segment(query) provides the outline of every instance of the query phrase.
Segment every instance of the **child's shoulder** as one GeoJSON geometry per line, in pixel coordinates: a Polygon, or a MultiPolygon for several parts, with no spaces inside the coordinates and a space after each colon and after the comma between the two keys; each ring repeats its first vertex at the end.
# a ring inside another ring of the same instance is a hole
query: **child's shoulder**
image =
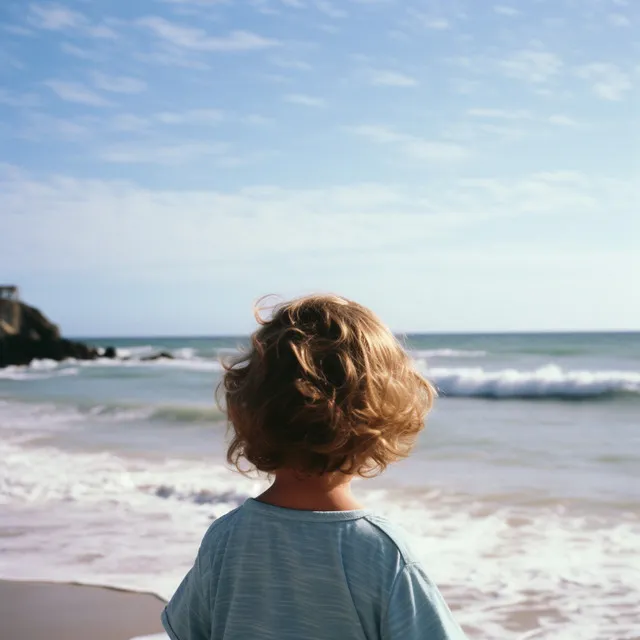
{"type": "Polygon", "coordinates": [[[210,547],[218,542],[222,539],[227,537],[233,527],[235,521],[241,508],[241,505],[214,520],[207,530],[202,541],[202,545],[210,547]]]}
{"type": "Polygon", "coordinates": [[[371,533],[379,539],[382,546],[388,553],[396,553],[406,565],[418,562],[411,542],[411,536],[400,526],[392,522],[385,517],[377,514],[369,513],[363,518],[371,527],[371,533]]]}
{"type": "Polygon", "coordinates": [[[220,533],[225,530],[232,526],[234,522],[242,508],[242,504],[234,509],[215,519],[209,527],[208,532],[216,532],[220,533]]]}

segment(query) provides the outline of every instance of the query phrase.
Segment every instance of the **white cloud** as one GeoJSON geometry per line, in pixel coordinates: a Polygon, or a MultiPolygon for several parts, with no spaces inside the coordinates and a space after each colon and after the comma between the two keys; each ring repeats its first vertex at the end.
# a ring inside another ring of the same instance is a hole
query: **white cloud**
{"type": "Polygon", "coordinates": [[[198,56],[198,52],[181,48],[167,42],[163,44],[162,49],[160,50],[145,52],[134,52],[135,59],[144,63],[166,67],[173,67],[183,69],[193,69],[203,71],[210,70],[210,65],[205,62],[198,56]]]}
{"type": "Polygon", "coordinates": [[[469,95],[474,93],[481,85],[480,80],[474,80],[467,78],[452,77],[450,80],[451,88],[457,93],[463,95],[469,95]]]}
{"type": "Polygon", "coordinates": [[[207,124],[218,124],[223,120],[224,114],[221,110],[213,109],[192,109],[181,112],[162,112],[155,114],[154,119],[161,123],[178,125],[185,124],[194,124],[198,125],[207,124]]]}
{"type": "Polygon", "coordinates": [[[433,141],[418,139],[411,139],[405,141],[403,145],[405,152],[415,159],[436,162],[441,161],[446,162],[459,161],[465,159],[469,156],[469,151],[464,147],[456,143],[433,141]]]}
{"type": "Polygon", "coordinates": [[[91,119],[83,118],[66,119],[53,116],[43,113],[34,112],[29,114],[27,120],[27,125],[19,132],[19,136],[23,138],[35,141],[41,141],[45,139],[63,140],[69,142],[78,142],[83,141],[90,137],[95,129],[95,123],[91,119]]]}
{"type": "Polygon", "coordinates": [[[10,69],[15,69],[21,71],[25,69],[25,65],[22,60],[13,55],[6,50],[0,49],[0,73],[10,69]]]}
{"type": "Polygon", "coordinates": [[[619,27],[627,27],[631,26],[631,21],[628,17],[623,14],[617,13],[613,13],[608,16],[608,21],[612,26],[619,27]]]}
{"type": "Polygon", "coordinates": [[[50,80],[43,83],[48,87],[64,101],[96,107],[104,107],[112,105],[111,103],[95,92],[79,83],[71,82],[67,82],[59,80],[50,80]]]}
{"type": "Polygon", "coordinates": [[[276,7],[272,4],[271,0],[247,0],[249,5],[257,11],[262,14],[267,15],[277,15],[281,13],[280,8],[276,7]]]}
{"type": "MultiPolygon", "coordinates": [[[[486,307],[485,329],[510,328],[532,322],[530,291],[511,302],[521,307],[520,315],[504,320],[504,294],[526,277],[539,292],[554,287],[564,274],[572,280],[556,299],[561,303],[585,273],[602,274],[595,285],[590,281],[581,300],[571,296],[571,305],[587,316],[595,294],[611,298],[610,284],[621,273],[637,273],[639,256],[630,244],[619,250],[605,236],[582,243],[579,234],[525,234],[487,238],[476,251],[469,240],[493,228],[506,229],[499,221],[524,216],[533,224],[543,217],[549,221],[539,229],[579,228],[582,221],[596,219],[613,229],[630,202],[637,201],[639,181],[607,181],[597,172],[592,175],[552,173],[517,176],[513,179],[433,180],[424,185],[348,183],[324,188],[285,188],[269,185],[219,190],[140,186],[124,180],[83,179],[68,175],[29,175],[16,168],[0,167],[0,210],[3,216],[3,260],[31,280],[52,275],[73,286],[81,264],[83,284],[108,277],[134,305],[128,316],[129,330],[151,304],[159,304],[171,315],[170,302],[159,303],[157,295],[135,307],[135,282],[147,291],[201,284],[189,293],[206,298],[206,292],[228,286],[229,300],[240,298],[247,309],[256,296],[274,290],[287,296],[315,289],[336,289],[367,304],[387,304],[390,324],[407,332],[418,307],[394,318],[394,307],[400,308],[424,282],[424,273],[447,274],[445,279],[434,277],[430,298],[446,303],[453,282],[468,296],[475,296],[489,282],[494,295],[486,307]],[[287,229],[275,242],[264,242],[276,229],[287,229]],[[540,277],[541,266],[551,261],[552,267],[540,277]]],[[[630,316],[628,285],[610,315],[612,326],[631,325],[640,317],[636,308],[630,316]]],[[[451,318],[465,315],[464,297],[458,309],[447,307],[435,328],[451,330],[451,318]]],[[[562,305],[550,297],[534,304],[558,310],[562,305]]],[[[558,325],[558,313],[551,318],[542,313],[538,321],[558,325]]],[[[476,315],[460,329],[478,328],[481,322],[476,315]]],[[[162,327],[154,325],[152,333],[170,332],[173,319],[162,327]]],[[[110,329],[85,325],[82,330],[108,333],[110,329]]],[[[209,311],[199,311],[209,318],[216,311],[214,303],[209,311]]],[[[228,331],[234,331],[234,321],[228,321],[228,331]]],[[[218,158],[206,158],[213,166],[218,158]]]]}
{"type": "Polygon", "coordinates": [[[617,101],[622,100],[626,92],[630,91],[632,87],[632,83],[629,75],[614,64],[597,62],[582,66],[578,70],[578,75],[591,83],[592,91],[602,99],[613,101],[617,101]]]}
{"type": "Polygon", "coordinates": [[[290,103],[313,108],[322,108],[327,106],[325,99],[304,94],[289,94],[284,96],[284,100],[290,103]]]}
{"type": "Polygon", "coordinates": [[[136,132],[147,131],[151,124],[151,122],[149,118],[139,116],[132,114],[118,114],[111,119],[111,128],[117,131],[136,132]]]}
{"type": "Polygon", "coordinates": [[[512,140],[525,137],[535,131],[531,125],[537,123],[570,128],[581,127],[582,123],[564,114],[553,114],[548,116],[523,109],[477,108],[467,109],[467,115],[474,119],[461,127],[461,139],[475,139],[478,131],[512,140]],[[494,121],[500,121],[506,124],[494,124],[494,121]],[[518,127],[514,128],[517,123],[518,127]]]}
{"type": "Polygon", "coordinates": [[[598,193],[600,185],[596,185],[588,176],[579,172],[567,171],[534,172],[528,176],[514,180],[482,179],[464,179],[460,183],[462,197],[484,201],[489,198],[491,205],[487,209],[487,213],[493,211],[498,215],[501,210],[507,215],[546,214],[561,214],[569,212],[580,212],[584,214],[597,211],[602,204],[598,193]]]}
{"type": "Polygon", "coordinates": [[[515,109],[480,108],[472,108],[467,111],[467,114],[473,117],[493,119],[516,120],[529,119],[533,116],[529,110],[515,109]]]}
{"type": "Polygon", "coordinates": [[[288,76],[280,74],[263,73],[259,74],[259,78],[264,81],[270,84],[275,84],[279,85],[290,84],[293,80],[288,76]]]}
{"type": "MultiPolygon", "coordinates": [[[[247,187],[232,191],[152,189],[121,181],[81,179],[63,175],[36,178],[12,167],[0,168],[0,202],[9,261],[21,270],[77,270],[79,263],[87,273],[109,269],[126,274],[132,267],[170,272],[176,268],[200,271],[214,256],[222,262],[249,255],[262,261],[266,256],[304,256],[309,252],[341,252],[366,248],[370,252],[395,246],[404,253],[422,252],[427,239],[459,236],[459,229],[489,218],[540,215],[588,215],[607,209],[607,215],[614,215],[638,197],[638,183],[610,182],[600,177],[573,172],[544,172],[502,180],[483,178],[452,181],[435,189],[433,185],[413,189],[391,184],[349,184],[324,188],[288,189],[269,185],[247,187]],[[274,228],[288,229],[276,243],[264,243],[264,238],[272,236],[274,228]],[[148,236],[149,229],[154,229],[153,242],[139,243],[148,236]],[[72,227],[74,234],[60,232],[72,227]]],[[[169,154],[167,162],[202,151],[198,146],[169,154]]],[[[132,157],[121,152],[119,161],[132,161],[132,157]]]]}
{"type": "Polygon", "coordinates": [[[236,30],[226,36],[218,37],[209,35],[204,29],[183,26],[160,17],[145,17],[138,20],[138,24],[154,33],[157,37],[178,47],[205,52],[233,52],[265,49],[278,45],[276,40],[266,38],[251,32],[236,30]]]}
{"type": "Polygon", "coordinates": [[[514,17],[520,15],[520,11],[512,6],[506,5],[494,5],[493,9],[496,14],[508,17],[514,17]]]}
{"type": "Polygon", "coordinates": [[[549,123],[557,126],[572,127],[577,127],[582,126],[580,122],[572,118],[565,115],[559,114],[556,114],[549,116],[548,121],[549,123]]]}
{"type": "Polygon", "coordinates": [[[41,4],[33,3],[29,5],[28,14],[28,21],[35,27],[48,30],[61,30],[71,28],[78,28],[86,25],[87,21],[85,16],[63,5],[55,3],[43,3],[41,4]]]}
{"type": "Polygon", "coordinates": [[[35,33],[30,29],[26,28],[19,25],[9,24],[4,24],[1,28],[5,31],[13,35],[24,36],[31,36],[35,33]]]}
{"type": "Polygon", "coordinates": [[[346,17],[347,13],[343,10],[338,8],[333,4],[326,0],[316,0],[315,7],[321,12],[331,18],[336,19],[341,19],[346,17]]]}
{"type": "Polygon", "coordinates": [[[184,142],[173,144],[136,144],[118,145],[106,148],[100,154],[101,159],[108,163],[123,164],[141,164],[174,166],[183,165],[196,160],[201,160],[207,157],[223,157],[227,150],[226,145],[214,142],[208,143],[198,141],[190,142],[184,142]]]}
{"type": "Polygon", "coordinates": [[[247,124],[254,126],[267,126],[273,124],[274,120],[270,118],[263,116],[259,114],[249,114],[249,115],[241,117],[241,121],[247,124]]]}
{"type": "MultiPolygon", "coordinates": [[[[38,267],[42,269],[77,269],[79,263],[89,272],[97,268],[112,268],[122,272],[137,264],[163,269],[199,267],[210,262],[213,255],[222,260],[247,255],[262,257],[266,254],[287,256],[304,255],[311,249],[333,252],[366,246],[371,250],[393,243],[403,246],[409,241],[417,243],[450,223],[446,219],[429,216],[433,211],[431,202],[422,194],[409,194],[399,186],[374,184],[350,184],[321,189],[288,189],[268,185],[243,188],[237,191],[148,189],[123,181],[85,180],[63,175],[38,179],[15,170],[7,170],[0,178],[0,208],[13,222],[6,238],[18,241],[15,251],[7,257],[17,266],[33,268],[32,255],[39,255],[38,267]],[[265,243],[263,238],[272,237],[274,227],[288,229],[278,243],[265,243]],[[148,237],[148,229],[154,229],[154,241],[140,244],[140,238],[148,237]],[[426,215],[430,222],[416,227],[417,216],[426,215]],[[328,219],[339,221],[341,233],[335,234],[335,225],[326,223],[328,219]],[[62,228],[74,228],[74,234],[60,233],[62,228]]],[[[139,160],[141,155],[122,153],[114,158],[119,161],[139,160]]],[[[200,153],[200,147],[186,153],[200,153]]],[[[171,154],[168,160],[175,161],[176,156],[171,154]]]]}
{"type": "Polygon", "coordinates": [[[147,86],[145,82],[135,78],[123,76],[110,76],[96,71],[92,76],[93,83],[97,88],[108,92],[128,94],[133,94],[140,93],[146,90],[147,86]]]}
{"type": "Polygon", "coordinates": [[[497,145],[506,142],[512,142],[526,137],[529,127],[515,126],[511,121],[507,123],[497,122],[492,119],[469,119],[447,126],[442,133],[450,140],[470,148],[493,148],[497,145]]]}
{"type": "Polygon", "coordinates": [[[163,2],[169,4],[192,5],[211,6],[225,4],[227,4],[229,0],[160,0],[163,2]]]}
{"type": "Polygon", "coordinates": [[[40,103],[40,99],[38,95],[33,93],[28,93],[16,92],[0,88],[0,104],[20,108],[30,108],[38,106],[40,103]]]}
{"type": "Polygon", "coordinates": [[[68,7],[58,3],[52,2],[48,3],[30,3],[26,20],[33,26],[40,29],[53,31],[76,30],[89,37],[101,39],[102,38],[113,39],[118,36],[111,28],[103,24],[94,24],[83,14],[73,10],[68,7]]]}
{"type": "Polygon", "coordinates": [[[409,22],[412,26],[416,24],[423,28],[440,31],[447,30],[452,26],[449,20],[444,17],[439,15],[435,15],[411,8],[408,12],[409,22]]]}
{"type": "Polygon", "coordinates": [[[225,113],[219,109],[191,109],[179,112],[162,111],[143,116],[125,113],[114,116],[111,120],[111,127],[116,131],[145,132],[156,125],[165,126],[196,126],[219,125],[225,118],[225,113]]]}
{"type": "Polygon", "coordinates": [[[117,39],[118,35],[112,28],[105,25],[94,25],[90,26],[86,29],[86,33],[90,36],[94,38],[105,39],[117,39]]]}
{"type": "Polygon", "coordinates": [[[61,50],[65,53],[80,59],[94,61],[98,61],[101,59],[99,54],[97,52],[88,50],[71,43],[63,42],[60,46],[61,50]]]}
{"type": "Polygon", "coordinates": [[[352,133],[378,144],[386,144],[396,146],[405,154],[415,159],[430,161],[442,161],[447,162],[463,160],[468,157],[469,151],[464,147],[456,143],[430,140],[398,132],[391,128],[379,125],[357,125],[347,129],[352,133]]]}
{"type": "Polygon", "coordinates": [[[580,127],[581,123],[571,117],[561,114],[553,114],[549,116],[534,113],[528,110],[522,109],[476,108],[467,109],[467,115],[483,123],[479,125],[474,124],[470,127],[462,128],[463,137],[473,139],[478,130],[492,135],[510,139],[522,138],[532,131],[531,123],[550,124],[555,126],[571,128],[580,127]],[[527,123],[526,127],[514,128],[507,126],[492,124],[491,121],[500,121],[512,123],[527,123]]]}
{"type": "Polygon", "coordinates": [[[379,125],[357,125],[349,128],[350,132],[362,137],[364,137],[374,142],[383,144],[404,142],[408,136],[399,133],[390,128],[379,125]]]}
{"type": "Polygon", "coordinates": [[[378,69],[380,70],[371,70],[370,75],[370,80],[373,85],[380,86],[405,87],[414,87],[418,85],[418,81],[413,77],[396,71],[378,69]]]}
{"type": "Polygon", "coordinates": [[[448,20],[440,18],[441,19],[436,19],[430,20],[425,22],[425,26],[430,29],[439,30],[445,30],[450,28],[450,24],[448,20]]]}
{"type": "Polygon", "coordinates": [[[269,59],[271,63],[277,66],[282,68],[295,70],[302,71],[308,71],[312,69],[311,65],[305,61],[299,59],[289,58],[281,56],[274,56],[269,59]]]}
{"type": "Polygon", "coordinates": [[[516,52],[499,63],[507,76],[534,84],[545,83],[560,73],[563,66],[563,62],[556,54],[546,51],[528,49],[524,49],[516,52]]]}

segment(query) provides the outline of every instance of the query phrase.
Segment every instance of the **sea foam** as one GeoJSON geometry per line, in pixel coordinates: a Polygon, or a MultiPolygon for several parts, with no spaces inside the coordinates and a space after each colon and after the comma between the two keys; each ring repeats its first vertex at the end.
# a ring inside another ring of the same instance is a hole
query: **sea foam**
{"type": "MultiPolygon", "coordinates": [[[[621,639],[640,623],[635,596],[640,588],[640,576],[636,551],[640,542],[640,522],[637,514],[620,512],[606,518],[570,511],[558,502],[534,510],[518,503],[513,495],[508,503],[440,491],[381,489],[369,490],[363,480],[356,490],[363,503],[408,529],[416,552],[473,638],[535,639],[580,638],[584,640],[621,639]],[[523,635],[516,622],[540,611],[535,635],[523,635]]],[[[65,580],[155,592],[168,599],[191,564],[201,538],[210,522],[257,493],[264,484],[233,474],[212,461],[179,459],[145,459],[108,453],[68,452],[50,447],[25,448],[15,443],[0,442],[0,503],[4,506],[0,535],[6,530],[0,562],[0,576],[7,578],[65,580]]]]}
{"type": "Polygon", "coordinates": [[[503,398],[556,399],[583,399],[604,397],[619,394],[640,394],[640,372],[630,371],[607,371],[565,370],[553,364],[533,370],[501,369],[493,371],[482,368],[432,368],[425,371],[426,375],[437,387],[442,395],[448,397],[479,397],[499,399],[503,398]]]}
{"type": "MultiPolygon", "coordinates": [[[[535,369],[518,369],[514,368],[492,369],[481,367],[429,367],[424,358],[416,358],[416,364],[421,370],[437,387],[441,395],[450,398],[535,399],[595,399],[625,395],[632,397],[640,397],[640,371],[624,370],[581,370],[565,369],[552,363],[535,369]]],[[[174,359],[144,360],[133,358],[125,360],[100,358],[92,361],[67,360],[59,363],[49,360],[36,360],[26,367],[13,366],[0,370],[0,379],[19,381],[33,381],[62,376],[77,376],[83,371],[102,367],[111,369],[113,377],[118,377],[118,370],[149,370],[182,371],[217,376],[223,371],[219,360],[197,356],[192,349],[179,349],[174,359]]],[[[464,352],[468,358],[470,352],[464,352]]]]}

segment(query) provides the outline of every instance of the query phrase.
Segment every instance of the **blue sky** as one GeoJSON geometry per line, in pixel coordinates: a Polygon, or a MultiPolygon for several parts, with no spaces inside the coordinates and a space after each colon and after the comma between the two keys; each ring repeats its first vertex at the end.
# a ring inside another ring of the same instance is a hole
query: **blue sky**
{"type": "Polygon", "coordinates": [[[251,303],[263,293],[293,294],[333,290],[370,305],[397,331],[456,331],[576,329],[640,329],[640,298],[634,282],[640,272],[640,55],[640,4],[632,0],[538,0],[502,2],[475,0],[77,0],[53,3],[3,1],[0,10],[0,279],[21,284],[24,299],[40,306],[71,335],[215,334],[244,333],[252,328],[251,303]]]}

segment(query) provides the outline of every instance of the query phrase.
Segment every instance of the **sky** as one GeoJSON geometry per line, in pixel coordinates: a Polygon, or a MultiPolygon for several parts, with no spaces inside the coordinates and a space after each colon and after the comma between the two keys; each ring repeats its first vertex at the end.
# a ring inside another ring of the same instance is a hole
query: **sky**
{"type": "Polygon", "coordinates": [[[640,98],[640,2],[633,0],[276,0],[73,0],[51,3],[2,0],[0,11],[0,280],[20,285],[24,300],[41,308],[69,335],[238,335],[253,329],[252,303],[269,292],[286,297],[320,291],[335,291],[370,306],[396,331],[640,330],[640,98]]]}

